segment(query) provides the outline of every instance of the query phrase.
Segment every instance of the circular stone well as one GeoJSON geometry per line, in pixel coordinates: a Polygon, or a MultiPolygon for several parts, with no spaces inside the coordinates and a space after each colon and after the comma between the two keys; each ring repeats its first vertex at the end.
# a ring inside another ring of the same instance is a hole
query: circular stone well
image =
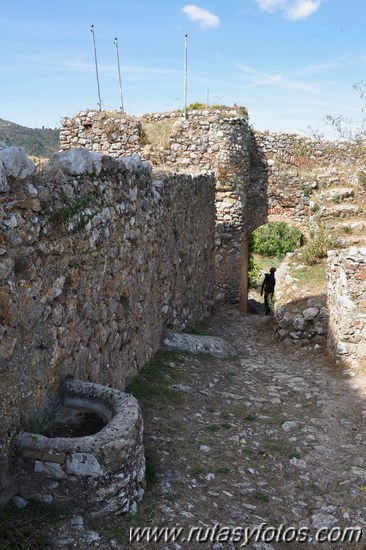
{"type": "Polygon", "coordinates": [[[138,402],[133,396],[111,388],[74,379],[66,379],[60,391],[60,405],[42,433],[21,433],[15,436],[12,443],[13,467],[18,477],[19,487],[19,495],[26,499],[37,498],[45,502],[64,503],[93,517],[101,517],[111,514],[133,511],[144,494],[145,480],[145,461],[143,443],[143,423],[138,402]]]}

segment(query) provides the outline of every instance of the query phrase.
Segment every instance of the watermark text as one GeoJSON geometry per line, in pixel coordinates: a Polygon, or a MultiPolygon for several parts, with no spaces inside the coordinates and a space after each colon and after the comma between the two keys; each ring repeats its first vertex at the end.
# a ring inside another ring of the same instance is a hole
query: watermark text
{"type": "Polygon", "coordinates": [[[262,522],[259,526],[251,527],[227,527],[216,524],[210,527],[192,527],[188,529],[181,527],[170,528],[166,527],[142,527],[130,528],[130,542],[200,542],[204,543],[233,542],[240,543],[243,548],[250,542],[278,543],[302,543],[309,542],[314,540],[319,543],[356,543],[361,541],[363,534],[362,527],[325,527],[314,530],[307,527],[293,527],[282,524],[278,527],[274,527],[262,522]]]}

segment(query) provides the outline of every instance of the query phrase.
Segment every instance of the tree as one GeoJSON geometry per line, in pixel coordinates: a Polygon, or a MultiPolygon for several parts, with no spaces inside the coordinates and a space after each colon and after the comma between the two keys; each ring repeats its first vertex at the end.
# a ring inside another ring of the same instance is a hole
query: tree
{"type": "Polygon", "coordinates": [[[259,254],[263,256],[268,256],[275,257],[282,259],[287,253],[292,251],[301,246],[302,242],[302,236],[301,232],[289,225],[283,222],[271,222],[256,229],[252,234],[250,238],[249,248],[250,252],[259,254]]]}

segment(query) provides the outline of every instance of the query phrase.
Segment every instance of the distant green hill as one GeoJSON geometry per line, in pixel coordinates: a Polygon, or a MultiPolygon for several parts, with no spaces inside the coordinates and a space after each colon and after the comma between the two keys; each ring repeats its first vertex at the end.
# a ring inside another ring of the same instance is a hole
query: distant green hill
{"type": "Polygon", "coordinates": [[[48,129],[50,128],[35,129],[26,127],[1,119],[0,120],[0,142],[4,142],[7,146],[14,146],[23,147],[28,155],[47,158],[51,156],[59,150],[59,137],[60,133],[59,129],[48,129]]]}

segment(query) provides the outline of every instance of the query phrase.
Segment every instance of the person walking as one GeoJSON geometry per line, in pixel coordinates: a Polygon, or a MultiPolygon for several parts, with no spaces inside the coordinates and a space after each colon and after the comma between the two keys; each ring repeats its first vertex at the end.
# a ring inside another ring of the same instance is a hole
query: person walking
{"type": "Polygon", "coordinates": [[[265,315],[269,315],[271,311],[271,305],[273,302],[274,291],[276,282],[275,277],[276,267],[270,267],[270,273],[266,273],[261,287],[261,297],[264,293],[265,315]]]}

